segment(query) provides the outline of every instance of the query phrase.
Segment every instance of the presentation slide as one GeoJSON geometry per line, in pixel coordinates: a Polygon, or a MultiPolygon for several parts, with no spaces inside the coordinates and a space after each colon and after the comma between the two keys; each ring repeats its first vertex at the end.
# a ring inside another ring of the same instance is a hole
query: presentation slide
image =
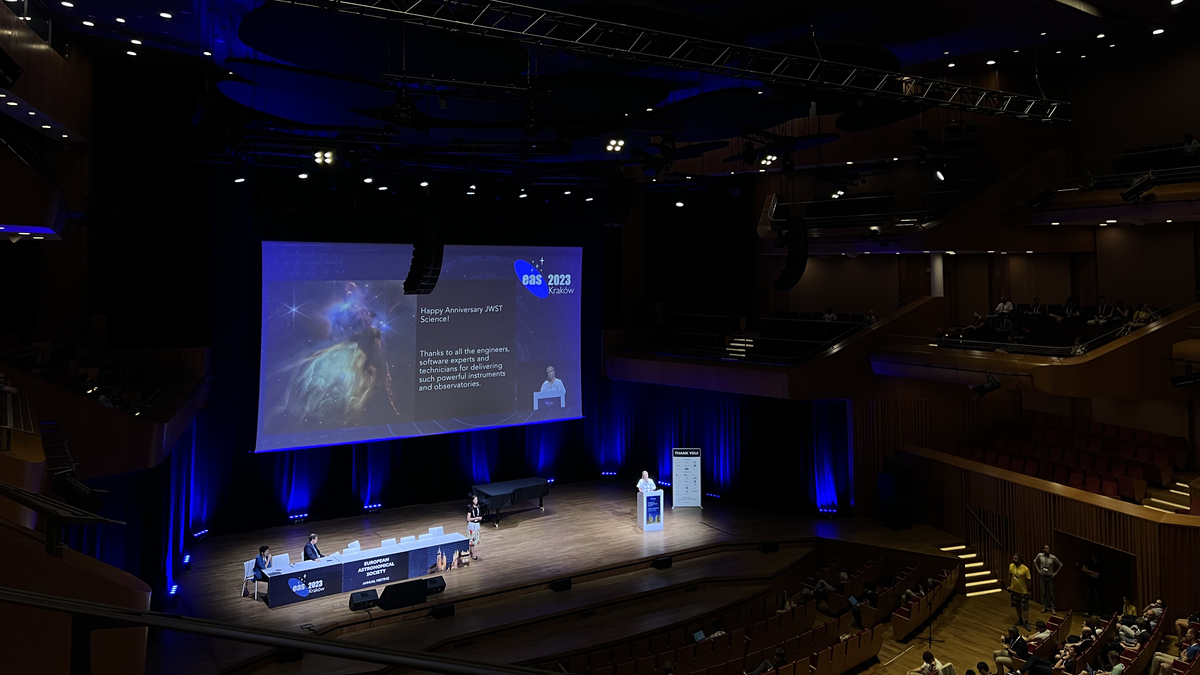
{"type": "Polygon", "coordinates": [[[581,248],[445,246],[442,272],[432,294],[407,296],[402,291],[414,248],[410,245],[263,242],[262,328],[257,451],[283,450],[527,424],[582,417],[580,377],[581,248]]]}

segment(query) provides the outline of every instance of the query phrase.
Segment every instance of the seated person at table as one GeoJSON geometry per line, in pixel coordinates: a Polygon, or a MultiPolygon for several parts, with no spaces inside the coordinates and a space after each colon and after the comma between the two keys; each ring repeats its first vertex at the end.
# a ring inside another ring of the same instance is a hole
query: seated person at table
{"type": "Polygon", "coordinates": [[[268,581],[266,570],[269,567],[272,556],[269,551],[269,547],[264,545],[260,547],[260,553],[255,559],[254,568],[253,573],[257,581],[268,581]]]}
{"type": "Polygon", "coordinates": [[[313,533],[309,537],[308,543],[304,546],[303,557],[303,561],[316,560],[321,558],[322,556],[317,545],[318,539],[319,539],[317,534],[313,533]]]}
{"type": "Polygon", "coordinates": [[[907,675],[936,675],[941,671],[943,664],[935,658],[931,652],[925,651],[922,655],[922,664],[917,668],[907,671],[907,675]]]}

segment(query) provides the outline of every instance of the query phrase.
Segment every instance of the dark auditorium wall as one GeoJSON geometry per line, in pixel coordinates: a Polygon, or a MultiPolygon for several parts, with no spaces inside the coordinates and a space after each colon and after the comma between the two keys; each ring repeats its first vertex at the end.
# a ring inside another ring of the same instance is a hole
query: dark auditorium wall
{"type": "Polygon", "coordinates": [[[1146,302],[1156,307],[1176,301],[1196,292],[1193,228],[1190,224],[1175,223],[1133,228],[1108,227],[1098,230],[1096,235],[1097,267],[1099,293],[1106,295],[1111,302],[1120,300],[1131,308],[1146,302]]]}
{"type": "Polygon", "coordinates": [[[995,307],[990,303],[988,271],[988,256],[984,254],[960,254],[952,257],[948,256],[948,262],[945,272],[947,281],[946,288],[947,297],[951,300],[952,316],[958,325],[969,325],[973,320],[973,313],[978,312],[985,317],[995,307]]]}
{"type": "Polygon", "coordinates": [[[1006,256],[1009,265],[1010,297],[1014,303],[1031,303],[1034,297],[1039,297],[1044,304],[1062,304],[1072,293],[1070,255],[1061,253],[1026,254],[1022,253],[1011,253],[1006,256]]]}
{"type": "MultiPolygon", "coordinates": [[[[871,254],[852,257],[839,255],[811,256],[804,276],[796,287],[787,292],[775,291],[770,284],[783,267],[783,258],[779,256],[761,256],[757,276],[758,292],[767,312],[823,312],[832,305],[838,314],[862,314],[871,309],[880,317],[898,308],[900,300],[899,268],[898,258],[904,256],[871,254]]],[[[919,254],[907,254],[927,261],[929,257],[919,254]]]]}

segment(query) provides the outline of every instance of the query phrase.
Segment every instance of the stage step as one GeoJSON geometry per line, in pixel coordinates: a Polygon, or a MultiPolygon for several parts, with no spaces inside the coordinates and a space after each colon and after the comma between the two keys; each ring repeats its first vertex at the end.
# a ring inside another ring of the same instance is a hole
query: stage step
{"type": "Polygon", "coordinates": [[[998,592],[1004,589],[999,576],[992,570],[988,569],[983,561],[979,560],[978,552],[968,543],[940,546],[940,550],[954,556],[963,561],[966,596],[971,597],[998,592]]]}

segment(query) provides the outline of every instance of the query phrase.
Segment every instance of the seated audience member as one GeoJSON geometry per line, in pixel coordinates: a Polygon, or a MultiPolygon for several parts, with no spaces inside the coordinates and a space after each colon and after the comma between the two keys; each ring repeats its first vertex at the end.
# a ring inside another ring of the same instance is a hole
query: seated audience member
{"type": "Polygon", "coordinates": [[[1189,617],[1176,620],[1175,627],[1176,636],[1182,641],[1188,633],[1190,623],[1200,623],[1200,612],[1196,612],[1189,617]]]}
{"type": "Polygon", "coordinates": [[[977,662],[976,670],[977,669],[979,675],[991,675],[990,668],[986,662],[977,662]]]}
{"type": "Polygon", "coordinates": [[[816,598],[812,590],[808,588],[802,588],[798,596],[797,602],[792,603],[793,606],[804,605],[816,598]]]}
{"type": "Polygon", "coordinates": [[[962,327],[959,331],[963,333],[978,331],[985,326],[985,318],[978,312],[973,312],[973,318],[972,323],[962,327]]]}
{"type": "Polygon", "coordinates": [[[1027,640],[1032,643],[1040,643],[1050,637],[1051,633],[1044,620],[1037,620],[1035,623],[1035,629],[1027,636],[1027,640]]]}
{"type": "Polygon", "coordinates": [[[788,664],[785,648],[780,647],[775,650],[774,659],[766,659],[752,671],[749,671],[743,675],[762,675],[770,670],[778,671],[788,664]]]}
{"type": "Polygon", "coordinates": [[[1003,336],[1011,336],[1014,331],[1013,323],[1007,314],[1001,314],[992,316],[992,327],[994,332],[1003,336]]]}
{"type": "MultiPolygon", "coordinates": [[[[1093,628],[1088,625],[1084,625],[1081,630],[1081,634],[1074,643],[1077,654],[1082,654],[1088,650],[1094,644],[1096,634],[1093,628]]],[[[1068,638],[1069,643],[1072,638],[1068,638]]]]}
{"type": "Polygon", "coordinates": [[[1125,625],[1132,625],[1136,619],[1138,613],[1136,605],[1127,597],[1122,597],[1122,608],[1121,612],[1122,616],[1121,622],[1125,625]]]}
{"type": "Polygon", "coordinates": [[[1121,656],[1120,652],[1114,650],[1107,653],[1106,661],[1108,668],[1096,670],[1095,673],[1103,673],[1106,675],[1123,675],[1124,671],[1124,665],[1121,660],[1121,656]]]}
{"type": "Polygon", "coordinates": [[[1191,133],[1184,134],[1184,142],[1182,147],[1185,160],[1189,163],[1195,163],[1199,156],[1197,151],[1200,151],[1200,141],[1194,139],[1191,133]]]}
{"type": "Polygon", "coordinates": [[[19,391],[3,373],[0,373],[0,393],[3,393],[15,395],[19,394],[19,391]]]}
{"type": "Polygon", "coordinates": [[[1071,319],[1079,317],[1080,313],[1078,305],[1073,297],[1068,297],[1064,302],[1062,309],[1062,314],[1056,314],[1050,313],[1049,316],[1059,322],[1067,319],[1071,319]]]}
{"type": "Polygon", "coordinates": [[[1029,309],[1024,313],[1025,315],[1037,318],[1043,316],[1045,313],[1045,307],[1041,302],[1039,297],[1035,297],[1029,309]]]}
{"type": "Polygon", "coordinates": [[[861,616],[861,609],[864,607],[871,607],[871,603],[868,598],[864,597],[861,601],[851,606],[851,613],[856,624],[864,628],[861,616]]]}
{"type": "Polygon", "coordinates": [[[1106,296],[1101,296],[1097,308],[1096,312],[1092,319],[1087,320],[1088,325],[1102,325],[1112,319],[1112,306],[1108,304],[1106,296]]]}
{"type": "Polygon", "coordinates": [[[1068,672],[1072,672],[1075,665],[1074,649],[1068,645],[1058,652],[1053,660],[1049,660],[1033,655],[1016,672],[1023,674],[1032,672],[1036,675],[1053,675],[1054,669],[1062,669],[1068,672]]]}
{"type": "Polygon", "coordinates": [[[831,322],[839,320],[832,307],[828,307],[825,314],[823,315],[822,320],[831,322]]]}
{"type": "Polygon", "coordinates": [[[1082,338],[1078,336],[1075,339],[1070,352],[1072,356],[1077,356],[1085,354],[1087,351],[1087,346],[1082,343],[1082,338]]]}
{"type": "Polygon", "coordinates": [[[1001,296],[1000,300],[994,311],[994,315],[1001,315],[1012,314],[1014,310],[1014,306],[1007,296],[1001,296]]]}
{"type": "Polygon", "coordinates": [[[713,628],[713,633],[705,639],[710,639],[721,636],[726,634],[724,628],[723,619],[715,619],[712,624],[713,628]]]}
{"type": "Polygon", "coordinates": [[[834,588],[834,587],[823,579],[818,579],[814,585],[813,588],[814,597],[819,601],[827,599],[828,592],[834,588]]]}
{"type": "Polygon", "coordinates": [[[664,662],[661,668],[662,675],[673,675],[673,663],[669,661],[664,662]]]}
{"type": "Polygon", "coordinates": [[[1200,653],[1200,642],[1195,641],[1195,629],[1190,629],[1193,639],[1192,644],[1188,647],[1181,647],[1179,656],[1175,657],[1163,652],[1157,652],[1153,657],[1155,663],[1164,663],[1172,665],[1177,661],[1187,666],[1195,662],[1200,653]]]}
{"type": "Polygon", "coordinates": [[[1128,321],[1130,316],[1129,310],[1124,306],[1123,301],[1117,300],[1110,313],[1111,321],[1117,323],[1123,323],[1128,321]]]}
{"type": "Polygon", "coordinates": [[[840,572],[838,576],[838,580],[835,585],[834,588],[838,594],[844,595],[846,586],[848,582],[848,573],[844,572],[840,572]]]}
{"type": "Polygon", "coordinates": [[[1018,629],[1014,626],[1008,629],[1007,635],[1001,635],[1001,641],[1004,648],[993,651],[992,655],[997,667],[997,674],[1004,675],[1006,667],[1010,672],[1015,670],[1013,659],[1018,658],[1024,660],[1029,657],[1029,647],[1026,639],[1019,634],[1018,629]]]}
{"type": "Polygon", "coordinates": [[[878,320],[878,319],[873,309],[869,309],[863,319],[863,323],[868,326],[875,324],[878,320]]]}
{"type": "Polygon", "coordinates": [[[1154,320],[1154,314],[1147,303],[1143,303],[1139,309],[1134,314],[1130,321],[1130,326],[1135,329],[1146,325],[1154,320]]]}
{"type": "Polygon", "coordinates": [[[922,655],[922,664],[917,668],[907,671],[907,675],[937,675],[943,666],[934,656],[931,652],[925,651],[922,655]]]}

